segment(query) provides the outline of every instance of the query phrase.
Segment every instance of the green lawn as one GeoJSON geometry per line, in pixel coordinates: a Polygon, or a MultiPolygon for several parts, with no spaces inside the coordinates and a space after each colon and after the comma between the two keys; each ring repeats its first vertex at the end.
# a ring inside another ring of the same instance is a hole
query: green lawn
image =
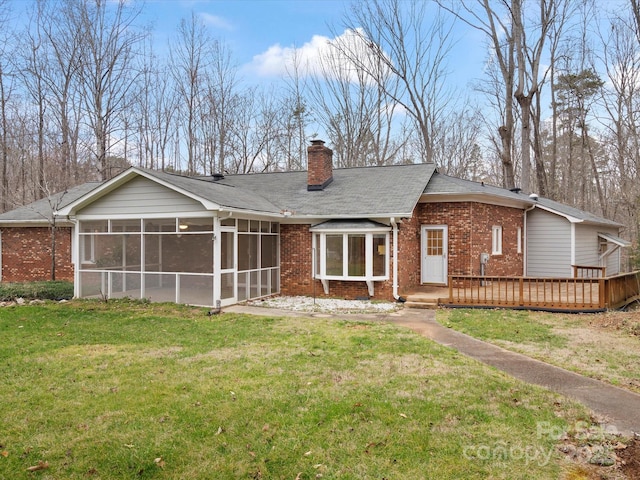
{"type": "Polygon", "coordinates": [[[640,312],[608,312],[596,314],[566,314],[498,309],[445,309],[437,311],[437,318],[440,323],[472,336],[566,369],[640,393],[640,382],[638,366],[640,362],[640,343],[638,339],[640,312]]]}
{"type": "Polygon", "coordinates": [[[428,479],[559,479],[564,467],[556,448],[556,433],[589,417],[581,407],[543,390],[519,382],[404,329],[381,323],[360,323],[328,319],[272,318],[226,314],[208,317],[204,308],[125,302],[76,302],[0,308],[0,406],[0,479],[99,479],[148,478],[171,479],[273,478],[278,479],[428,479]],[[47,468],[31,473],[26,469],[37,465],[47,468]]]}

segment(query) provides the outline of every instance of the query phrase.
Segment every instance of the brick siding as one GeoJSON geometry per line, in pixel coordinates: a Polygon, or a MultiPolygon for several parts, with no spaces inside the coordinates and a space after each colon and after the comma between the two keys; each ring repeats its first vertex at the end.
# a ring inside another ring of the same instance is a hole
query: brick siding
{"type": "MultiPolygon", "coordinates": [[[[2,228],[2,282],[15,282],[51,280],[51,232],[49,227],[14,227],[10,228],[2,228]]],[[[71,262],[71,229],[67,227],[58,227],[56,234],[56,279],[73,281],[74,275],[73,266],[71,262]]]]}
{"type": "Polygon", "coordinates": [[[416,214],[419,225],[448,225],[448,274],[453,275],[480,275],[480,253],[492,253],[492,226],[501,226],[503,232],[502,255],[491,255],[485,271],[485,275],[504,276],[523,276],[523,254],[517,252],[517,231],[519,227],[523,235],[524,217],[523,210],[515,208],[473,202],[423,203],[418,205],[416,214]]]}
{"type": "MultiPolygon", "coordinates": [[[[325,295],[322,283],[318,280],[312,280],[312,234],[309,230],[312,225],[291,225],[281,224],[281,255],[281,295],[298,295],[352,299],[370,296],[365,281],[339,281],[333,280],[329,281],[329,294],[325,295]]],[[[389,300],[393,299],[391,272],[388,281],[374,281],[374,299],[382,299],[389,300]]]]}
{"type": "MultiPolygon", "coordinates": [[[[401,220],[398,231],[398,275],[399,293],[404,294],[421,283],[421,226],[426,225],[446,225],[448,229],[448,273],[452,275],[480,275],[480,253],[491,253],[492,241],[492,226],[497,225],[502,227],[503,235],[502,255],[491,255],[485,271],[485,275],[518,276],[523,275],[523,254],[517,252],[517,229],[523,229],[524,214],[521,209],[471,202],[419,203],[411,218],[401,220]]],[[[286,295],[308,295],[325,296],[321,282],[312,280],[312,235],[309,231],[311,225],[281,225],[281,294],[286,295]]],[[[366,283],[357,281],[329,281],[329,297],[352,298],[369,296],[366,283]]],[[[375,290],[373,299],[393,300],[392,276],[393,268],[393,259],[391,254],[388,281],[374,283],[375,290]]]]}

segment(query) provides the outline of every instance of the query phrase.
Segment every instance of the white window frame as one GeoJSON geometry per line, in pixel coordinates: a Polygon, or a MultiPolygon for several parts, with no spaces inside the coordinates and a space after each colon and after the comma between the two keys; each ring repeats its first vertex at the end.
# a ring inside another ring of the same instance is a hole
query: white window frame
{"type": "Polygon", "coordinates": [[[384,281],[389,279],[390,261],[390,234],[388,228],[368,229],[312,230],[312,250],[317,257],[312,259],[313,270],[313,277],[322,281],[325,293],[329,293],[328,280],[367,282],[370,296],[373,296],[373,281],[384,281]],[[348,239],[349,235],[365,235],[365,276],[349,276],[348,250],[349,244],[348,239]],[[326,255],[326,235],[341,235],[343,239],[342,275],[326,275],[327,260],[326,255]],[[384,235],[384,275],[373,275],[374,253],[374,235],[384,235]],[[318,267],[316,272],[316,264],[318,267]]]}
{"type": "Polygon", "coordinates": [[[492,228],[492,255],[502,255],[503,237],[503,231],[502,226],[494,225],[492,228]]]}

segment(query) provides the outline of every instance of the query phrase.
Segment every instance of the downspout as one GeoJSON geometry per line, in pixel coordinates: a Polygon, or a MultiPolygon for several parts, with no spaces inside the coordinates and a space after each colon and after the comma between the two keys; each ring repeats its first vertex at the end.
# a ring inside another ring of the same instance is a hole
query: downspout
{"type": "Polygon", "coordinates": [[[403,301],[398,293],[398,232],[398,225],[396,221],[395,222],[395,217],[391,217],[390,222],[392,226],[393,238],[393,275],[392,290],[393,296],[396,301],[403,301]]]}
{"type": "Polygon", "coordinates": [[[528,256],[527,254],[528,250],[528,243],[527,226],[527,222],[528,212],[529,212],[536,208],[535,204],[530,207],[524,210],[524,227],[522,243],[523,253],[523,276],[527,276],[528,256]]]}

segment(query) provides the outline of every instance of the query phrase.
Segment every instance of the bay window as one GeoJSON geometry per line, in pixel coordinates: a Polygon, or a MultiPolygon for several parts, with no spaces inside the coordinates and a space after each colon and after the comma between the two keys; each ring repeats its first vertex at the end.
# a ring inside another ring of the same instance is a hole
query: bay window
{"type": "Polygon", "coordinates": [[[329,280],[355,281],[363,281],[367,283],[370,295],[373,296],[373,282],[387,280],[389,276],[389,235],[390,227],[370,220],[353,220],[351,221],[329,221],[312,227],[313,236],[314,268],[314,278],[321,280],[326,293],[329,293],[329,280]]]}

